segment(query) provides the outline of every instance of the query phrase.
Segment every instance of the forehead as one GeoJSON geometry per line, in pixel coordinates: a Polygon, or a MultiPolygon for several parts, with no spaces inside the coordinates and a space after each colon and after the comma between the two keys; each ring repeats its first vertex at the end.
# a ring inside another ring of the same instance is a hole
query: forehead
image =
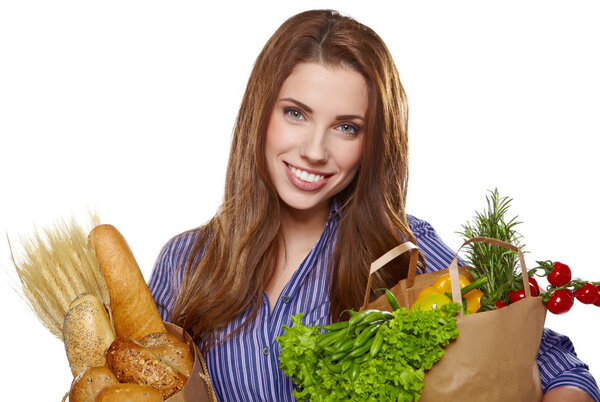
{"type": "Polygon", "coordinates": [[[338,114],[353,114],[365,116],[367,110],[368,98],[367,84],[362,74],[353,69],[343,66],[328,66],[318,63],[302,63],[297,65],[284,82],[279,92],[279,99],[286,98],[292,98],[305,104],[313,109],[318,109],[338,114]]]}

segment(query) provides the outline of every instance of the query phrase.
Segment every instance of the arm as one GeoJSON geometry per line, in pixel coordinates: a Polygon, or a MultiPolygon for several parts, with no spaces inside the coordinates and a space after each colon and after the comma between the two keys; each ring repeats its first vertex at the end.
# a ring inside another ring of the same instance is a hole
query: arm
{"type": "Polygon", "coordinates": [[[537,358],[544,395],[544,402],[560,400],[567,401],[600,401],[600,392],[593,376],[589,373],[588,366],[578,358],[572,343],[568,337],[557,333],[549,329],[544,329],[537,358]]]}
{"type": "Polygon", "coordinates": [[[542,402],[562,402],[566,401],[575,402],[595,402],[589,395],[589,394],[580,389],[573,386],[560,386],[555,388],[554,388],[544,394],[542,402]]]}

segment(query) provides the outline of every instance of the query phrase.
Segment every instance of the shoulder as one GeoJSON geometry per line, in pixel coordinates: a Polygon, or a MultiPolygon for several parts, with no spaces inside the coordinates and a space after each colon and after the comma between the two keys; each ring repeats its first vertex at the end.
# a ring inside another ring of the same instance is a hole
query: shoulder
{"type": "Polygon", "coordinates": [[[199,230],[191,230],[172,237],[162,248],[157,259],[156,265],[175,267],[179,266],[187,260],[196,241],[199,235],[199,230]]]}
{"type": "Polygon", "coordinates": [[[192,230],[172,237],[162,248],[155,263],[148,285],[150,291],[154,298],[162,318],[167,321],[168,315],[182,281],[185,265],[199,235],[199,230],[192,230]]]}

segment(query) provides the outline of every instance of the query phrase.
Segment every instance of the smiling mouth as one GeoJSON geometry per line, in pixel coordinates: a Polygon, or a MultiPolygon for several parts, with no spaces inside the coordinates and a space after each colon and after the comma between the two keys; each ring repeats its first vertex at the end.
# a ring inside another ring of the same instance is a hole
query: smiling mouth
{"type": "Polygon", "coordinates": [[[327,177],[331,176],[331,174],[320,174],[306,171],[302,169],[293,166],[289,164],[287,164],[290,169],[295,176],[299,179],[308,183],[315,183],[320,181],[327,177]]]}

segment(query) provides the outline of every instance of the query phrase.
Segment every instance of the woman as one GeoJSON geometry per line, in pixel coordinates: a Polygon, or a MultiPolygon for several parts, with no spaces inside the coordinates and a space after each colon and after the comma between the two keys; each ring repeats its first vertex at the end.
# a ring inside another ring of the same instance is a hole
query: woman
{"type": "MultiPolygon", "coordinates": [[[[361,306],[369,263],[405,239],[416,242],[424,254],[428,272],[445,268],[455,254],[445,246],[427,223],[404,213],[408,173],[407,102],[395,65],[384,43],[371,29],[333,11],[310,11],[293,16],[282,25],[264,47],[253,68],[235,126],[227,174],[223,205],[215,217],[202,227],[175,237],[162,250],[149,284],[164,319],[183,326],[191,332],[204,353],[216,393],[221,400],[291,400],[292,382],[279,370],[277,338],[292,315],[302,311],[309,326],[336,320],[344,309],[361,306]]],[[[566,338],[548,333],[548,348],[539,353],[547,358],[541,371],[546,394],[569,392],[590,400],[586,392],[596,397],[598,388],[583,364],[577,360],[566,338]]],[[[379,273],[372,288],[389,287],[405,276],[406,261],[401,260],[379,273]]]]}

